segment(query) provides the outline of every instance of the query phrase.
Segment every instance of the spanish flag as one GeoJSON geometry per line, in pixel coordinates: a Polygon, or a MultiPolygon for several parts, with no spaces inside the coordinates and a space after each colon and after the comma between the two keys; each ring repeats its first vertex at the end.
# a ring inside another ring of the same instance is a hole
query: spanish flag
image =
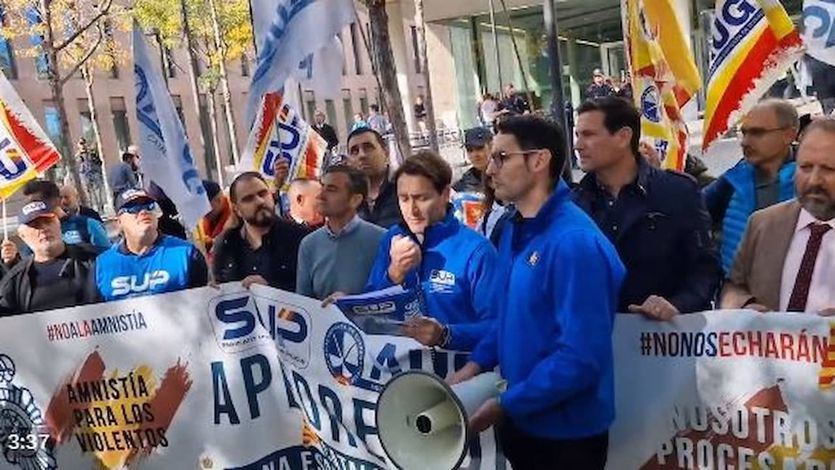
{"type": "Polygon", "coordinates": [[[711,54],[704,125],[703,149],[705,150],[748,112],[771,86],[782,76],[786,69],[800,57],[804,48],[801,38],[779,0],[717,0],[712,31],[711,54]]]}
{"type": "Polygon", "coordinates": [[[688,134],[680,109],[691,100],[701,87],[701,79],[688,43],[670,0],[622,0],[622,16],[627,58],[631,74],[635,103],[641,112],[641,124],[642,138],[651,139],[662,157],[663,167],[682,171],[686,158],[688,134]]]}

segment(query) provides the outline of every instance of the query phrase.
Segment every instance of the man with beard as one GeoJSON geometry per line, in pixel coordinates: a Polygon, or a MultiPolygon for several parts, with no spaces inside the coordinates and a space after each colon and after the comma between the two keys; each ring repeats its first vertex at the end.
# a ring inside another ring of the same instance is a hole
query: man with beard
{"type": "Polygon", "coordinates": [[[208,283],[208,268],[202,255],[193,243],[159,233],[158,226],[161,211],[156,200],[143,190],[131,189],[120,194],[114,203],[118,222],[123,235],[122,242],[111,247],[97,258],[95,276],[99,294],[105,301],[120,300],[125,298],[164,293],[204,286],[208,283]]]}
{"type": "Polygon", "coordinates": [[[388,228],[402,221],[398,204],[396,187],[389,177],[389,157],[386,144],[381,134],[367,127],[362,127],[352,131],[347,140],[348,150],[348,160],[350,164],[364,172],[369,179],[369,187],[368,196],[358,210],[358,214],[362,219],[382,227],[388,228]]]}
{"type": "Polygon", "coordinates": [[[797,153],[797,169],[795,173],[795,188],[799,198],[758,211],[751,217],[721,298],[721,308],[746,308],[764,312],[771,311],[812,312],[835,316],[835,289],[832,284],[835,277],[835,180],[835,155],[831,150],[835,145],[835,119],[827,118],[813,121],[805,131],[797,153]]]}
{"type": "Polygon", "coordinates": [[[242,223],[228,230],[215,241],[213,255],[213,274],[216,282],[241,281],[246,288],[253,284],[262,284],[288,291],[294,292],[296,285],[296,273],[299,244],[308,232],[301,226],[278,218],[275,213],[275,203],[265,178],[258,172],[247,172],[238,176],[230,186],[229,195],[233,210],[242,223]]]}

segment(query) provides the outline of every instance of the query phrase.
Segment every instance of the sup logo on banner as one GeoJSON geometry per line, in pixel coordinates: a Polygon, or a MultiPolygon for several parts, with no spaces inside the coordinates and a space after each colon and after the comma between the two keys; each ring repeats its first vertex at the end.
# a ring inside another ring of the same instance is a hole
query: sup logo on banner
{"type": "Polygon", "coordinates": [[[46,428],[41,411],[37,405],[31,392],[26,388],[15,385],[13,381],[16,374],[15,364],[11,358],[4,354],[0,354],[0,411],[0,443],[5,461],[21,468],[45,470],[58,469],[54,454],[54,442],[49,436],[49,432],[43,432],[46,428]]]}
{"type": "Polygon", "coordinates": [[[215,338],[222,351],[229,353],[237,353],[254,347],[260,344],[272,342],[272,338],[269,332],[264,328],[256,309],[255,304],[249,294],[236,293],[218,296],[211,300],[208,309],[215,338]]]}

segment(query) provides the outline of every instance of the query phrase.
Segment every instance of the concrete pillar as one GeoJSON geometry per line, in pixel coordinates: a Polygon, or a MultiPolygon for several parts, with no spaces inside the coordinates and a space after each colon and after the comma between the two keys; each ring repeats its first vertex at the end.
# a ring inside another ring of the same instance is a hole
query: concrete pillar
{"type": "Polygon", "coordinates": [[[389,21],[389,32],[394,59],[397,72],[398,84],[401,96],[402,103],[409,132],[415,132],[418,130],[413,110],[413,103],[412,92],[413,88],[412,77],[409,71],[412,66],[413,58],[409,57],[406,39],[404,19],[404,13],[401,1],[393,1],[386,4],[389,21]]]}
{"type": "Polygon", "coordinates": [[[454,85],[457,78],[455,74],[455,65],[452,52],[452,47],[449,26],[429,23],[426,28],[427,50],[432,91],[433,102],[436,120],[440,119],[448,127],[457,129],[456,89],[454,85]]]}

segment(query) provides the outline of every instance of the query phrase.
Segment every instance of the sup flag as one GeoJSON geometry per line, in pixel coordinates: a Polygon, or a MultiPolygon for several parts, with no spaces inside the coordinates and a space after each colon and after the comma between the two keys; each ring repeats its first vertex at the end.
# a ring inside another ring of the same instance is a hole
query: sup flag
{"type": "Polygon", "coordinates": [[[682,107],[689,102],[701,87],[701,79],[690,48],[670,0],[622,0],[621,10],[628,64],[632,79],[635,103],[641,113],[641,135],[646,140],[650,140],[661,156],[663,168],[683,170],[686,158],[688,134],[681,111],[682,107]]]}
{"type": "Polygon", "coordinates": [[[318,178],[327,148],[327,143],[284,99],[281,93],[269,93],[264,98],[242,155],[239,171],[257,171],[268,176],[274,176],[273,166],[278,158],[283,158],[290,162],[290,169],[287,183],[299,178],[308,179],[318,178]]]}
{"type": "Polygon", "coordinates": [[[0,198],[5,199],[27,182],[41,175],[60,160],[61,156],[5,76],[0,72],[0,198]]]}
{"type": "Polygon", "coordinates": [[[188,228],[194,230],[202,218],[211,208],[200,176],[195,166],[182,124],[176,112],[171,96],[166,88],[161,73],[154,67],[138,23],[134,23],[133,36],[136,107],[139,129],[143,171],[150,180],[159,186],[174,203],[188,228]]]}
{"type": "Polygon", "coordinates": [[[712,28],[711,55],[704,125],[703,149],[707,150],[714,141],[720,137],[749,111],[765,93],[803,53],[804,45],[790,18],[778,0],[717,0],[712,28]]]}

